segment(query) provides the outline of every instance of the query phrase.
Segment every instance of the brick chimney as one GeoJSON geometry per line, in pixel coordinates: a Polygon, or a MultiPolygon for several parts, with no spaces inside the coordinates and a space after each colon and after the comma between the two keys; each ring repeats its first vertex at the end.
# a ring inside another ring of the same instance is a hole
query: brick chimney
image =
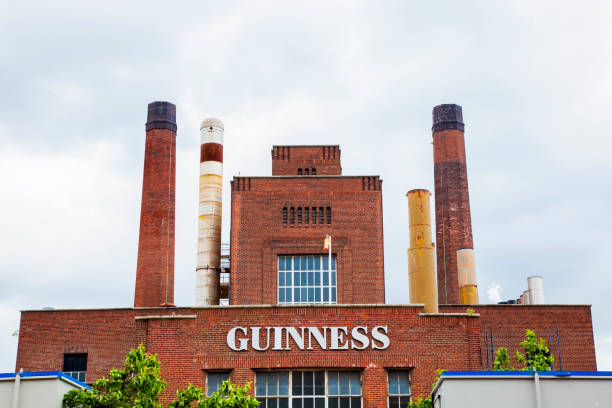
{"type": "Polygon", "coordinates": [[[153,102],[148,105],[148,113],[146,125],[146,138],[139,241],[134,307],[149,307],[174,306],[174,251],[175,229],[175,187],[176,165],[176,106],[168,102],[153,102]]]}
{"type": "Polygon", "coordinates": [[[438,282],[438,298],[440,304],[461,304],[460,295],[457,262],[457,251],[464,249],[473,249],[472,233],[466,163],[464,135],[464,126],[461,106],[453,104],[445,104],[434,107],[433,112],[433,139],[434,161],[437,264],[438,282]]]}

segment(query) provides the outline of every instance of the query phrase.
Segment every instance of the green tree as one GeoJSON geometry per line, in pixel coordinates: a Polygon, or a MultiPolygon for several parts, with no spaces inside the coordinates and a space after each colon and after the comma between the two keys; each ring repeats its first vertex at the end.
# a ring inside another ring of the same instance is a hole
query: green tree
{"type": "MultiPolygon", "coordinates": [[[[431,394],[424,398],[420,397],[415,401],[410,401],[406,407],[407,408],[433,408],[432,398],[431,394]]],[[[436,376],[432,385],[432,391],[444,370],[442,369],[436,369],[436,376]]]]}
{"type": "MultiPolygon", "coordinates": [[[[63,396],[63,408],[164,408],[159,400],[166,387],[166,383],[160,376],[160,364],[155,355],[147,353],[142,345],[136,349],[130,350],[126,356],[123,369],[111,369],[108,378],[101,378],[94,383],[91,390],[71,390],[63,396]]],[[[177,391],[176,400],[169,404],[168,408],[185,408],[189,407],[206,408],[220,407],[225,408],[255,408],[260,405],[254,398],[248,395],[250,384],[238,388],[229,381],[225,381],[221,386],[218,392],[205,399],[202,390],[190,383],[186,389],[177,391]]]]}
{"type": "Polygon", "coordinates": [[[554,358],[546,344],[546,341],[542,338],[537,339],[534,331],[528,329],[526,330],[525,339],[519,344],[524,348],[525,354],[517,351],[515,357],[516,361],[526,366],[520,370],[545,371],[549,370],[554,360],[554,358]]]}
{"type": "Polygon", "coordinates": [[[504,347],[499,347],[496,352],[495,356],[494,365],[493,369],[497,371],[510,371],[515,369],[510,365],[510,359],[509,355],[507,351],[504,347]]]}

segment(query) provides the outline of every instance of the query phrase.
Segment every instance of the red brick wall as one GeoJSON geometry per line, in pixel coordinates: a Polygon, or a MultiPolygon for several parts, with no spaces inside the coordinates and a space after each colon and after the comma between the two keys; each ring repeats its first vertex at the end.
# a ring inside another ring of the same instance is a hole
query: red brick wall
{"type": "Polygon", "coordinates": [[[298,169],[316,169],[316,175],[341,175],[342,171],[340,163],[340,150],[338,145],[331,146],[273,146],[272,153],[272,176],[293,176],[298,175],[298,169]]]}
{"type": "Polygon", "coordinates": [[[440,304],[458,304],[460,300],[457,267],[457,250],[462,249],[473,248],[472,234],[464,140],[464,132],[456,129],[439,130],[433,134],[434,160],[436,231],[437,269],[438,277],[438,298],[440,304]]]}
{"type": "Polygon", "coordinates": [[[134,307],[157,307],[165,303],[173,304],[174,300],[175,189],[176,167],[176,132],[168,129],[151,129],[146,132],[146,139],[140,227],[134,307]]]}
{"type": "Polygon", "coordinates": [[[338,303],[384,303],[384,270],[381,180],[377,177],[259,177],[255,178],[235,177],[232,182],[231,247],[231,304],[277,304],[277,255],[314,254],[327,255],[323,247],[323,241],[326,234],[332,235],[332,252],[336,255],[338,272],[338,303]],[[332,224],[293,224],[283,225],[283,207],[332,207],[332,224]]]}
{"type": "MultiPolygon", "coordinates": [[[[567,370],[596,370],[596,359],[590,306],[574,305],[475,305],[470,307],[480,314],[480,358],[483,370],[487,368],[487,350],[489,354],[489,367],[492,368],[491,347],[490,337],[493,332],[493,345],[494,351],[501,346],[505,347],[512,358],[513,365],[518,366],[513,357],[516,350],[522,351],[520,343],[524,338],[526,329],[534,330],[537,336],[545,339],[551,350],[555,360],[553,368],[567,370]],[[557,343],[557,328],[559,332],[559,347],[557,343]]],[[[467,306],[443,306],[440,311],[464,312],[467,306]]]]}

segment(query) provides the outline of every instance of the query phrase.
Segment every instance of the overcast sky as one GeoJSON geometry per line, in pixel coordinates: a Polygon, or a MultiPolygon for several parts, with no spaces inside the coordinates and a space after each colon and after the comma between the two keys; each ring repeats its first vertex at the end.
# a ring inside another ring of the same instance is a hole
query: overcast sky
{"type": "Polygon", "coordinates": [[[441,103],[462,104],[466,129],[467,160],[479,294],[483,304],[519,297],[530,275],[542,275],[548,303],[591,304],[599,370],[612,370],[612,278],[610,256],[612,252],[612,10],[609,1],[526,1],[334,2],[152,2],[33,2],[4,0],[0,6],[0,276],[0,373],[14,370],[20,310],[41,308],[128,307],[132,305],[136,265],[147,103],[160,99],[178,105],[175,298],[177,305],[193,305],[196,258],[200,120],[214,115],[225,123],[224,170],[224,242],[229,238],[229,180],[236,175],[271,175],[270,151],[273,144],[340,144],[345,175],[374,174],[383,177],[386,303],[408,303],[407,248],[409,244],[406,191],[416,188],[433,189],[431,109],[441,103]]]}

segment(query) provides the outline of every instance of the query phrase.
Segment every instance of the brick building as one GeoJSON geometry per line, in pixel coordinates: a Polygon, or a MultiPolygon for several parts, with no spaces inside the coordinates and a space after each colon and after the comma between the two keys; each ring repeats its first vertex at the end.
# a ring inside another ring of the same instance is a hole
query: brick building
{"type": "MultiPolygon", "coordinates": [[[[446,269],[447,298],[440,296],[439,313],[423,313],[423,304],[385,305],[383,252],[382,181],[378,176],[342,176],[339,146],[274,146],[272,150],[272,177],[234,177],[231,183],[231,217],[229,306],[172,307],[173,274],[164,258],[143,269],[140,258],[160,244],[141,226],[138,272],[144,277],[136,283],[136,307],[128,309],[70,310],[35,310],[22,312],[16,368],[28,371],[59,370],[84,373],[88,383],[108,373],[111,367],[120,365],[127,351],[143,343],[162,363],[162,375],[168,382],[168,400],[175,390],[193,382],[211,392],[224,377],[240,384],[253,381],[253,394],[267,407],[398,407],[412,396],[428,394],[436,369],[475,370],[490,368],[496,347],[518,348],[526,327],[551,342],[556,368],[567,370],[596,370],[596,366],[590,305],[458,305],[457,270],[446,269]],[[331,235],[331,250],[323,249],[323,237],[331,235]]],[[[471,242],[464,155],[457,168],[464,173],[457,178],[452,156],[436,154],[436,165],[444,163],[444,197],[436,205],[436,221],[440,221],[438,208],[458,198],[465,209],[446,219],[453,229],[442,255],[466,248],[471,242]],[[469,226],[469,242],[456,243],[459,236],[465,236],[469,226]]],[[[145,160],[167,160],[144,177],[165,194],[143,195],[142,220],[173,219],[174,181],[174,157],[170,148],[161,152],[145,153],[145,160]]],[[[172,142],[173,106],[163,105],[148,115],[147,146],[172,142]],[[165,126],[162,132],[150,131],[158,126],[165,126]],[[148,140],[160,136],[166,141],[148,140]]],[[[434,149],[450,152],[439,133],[458,128],[460,108],[453,105],[454,114],[434,117],[434,149]]],[[[463,122],[459,134],[446,139],[462,150],[463,122]]]]}

